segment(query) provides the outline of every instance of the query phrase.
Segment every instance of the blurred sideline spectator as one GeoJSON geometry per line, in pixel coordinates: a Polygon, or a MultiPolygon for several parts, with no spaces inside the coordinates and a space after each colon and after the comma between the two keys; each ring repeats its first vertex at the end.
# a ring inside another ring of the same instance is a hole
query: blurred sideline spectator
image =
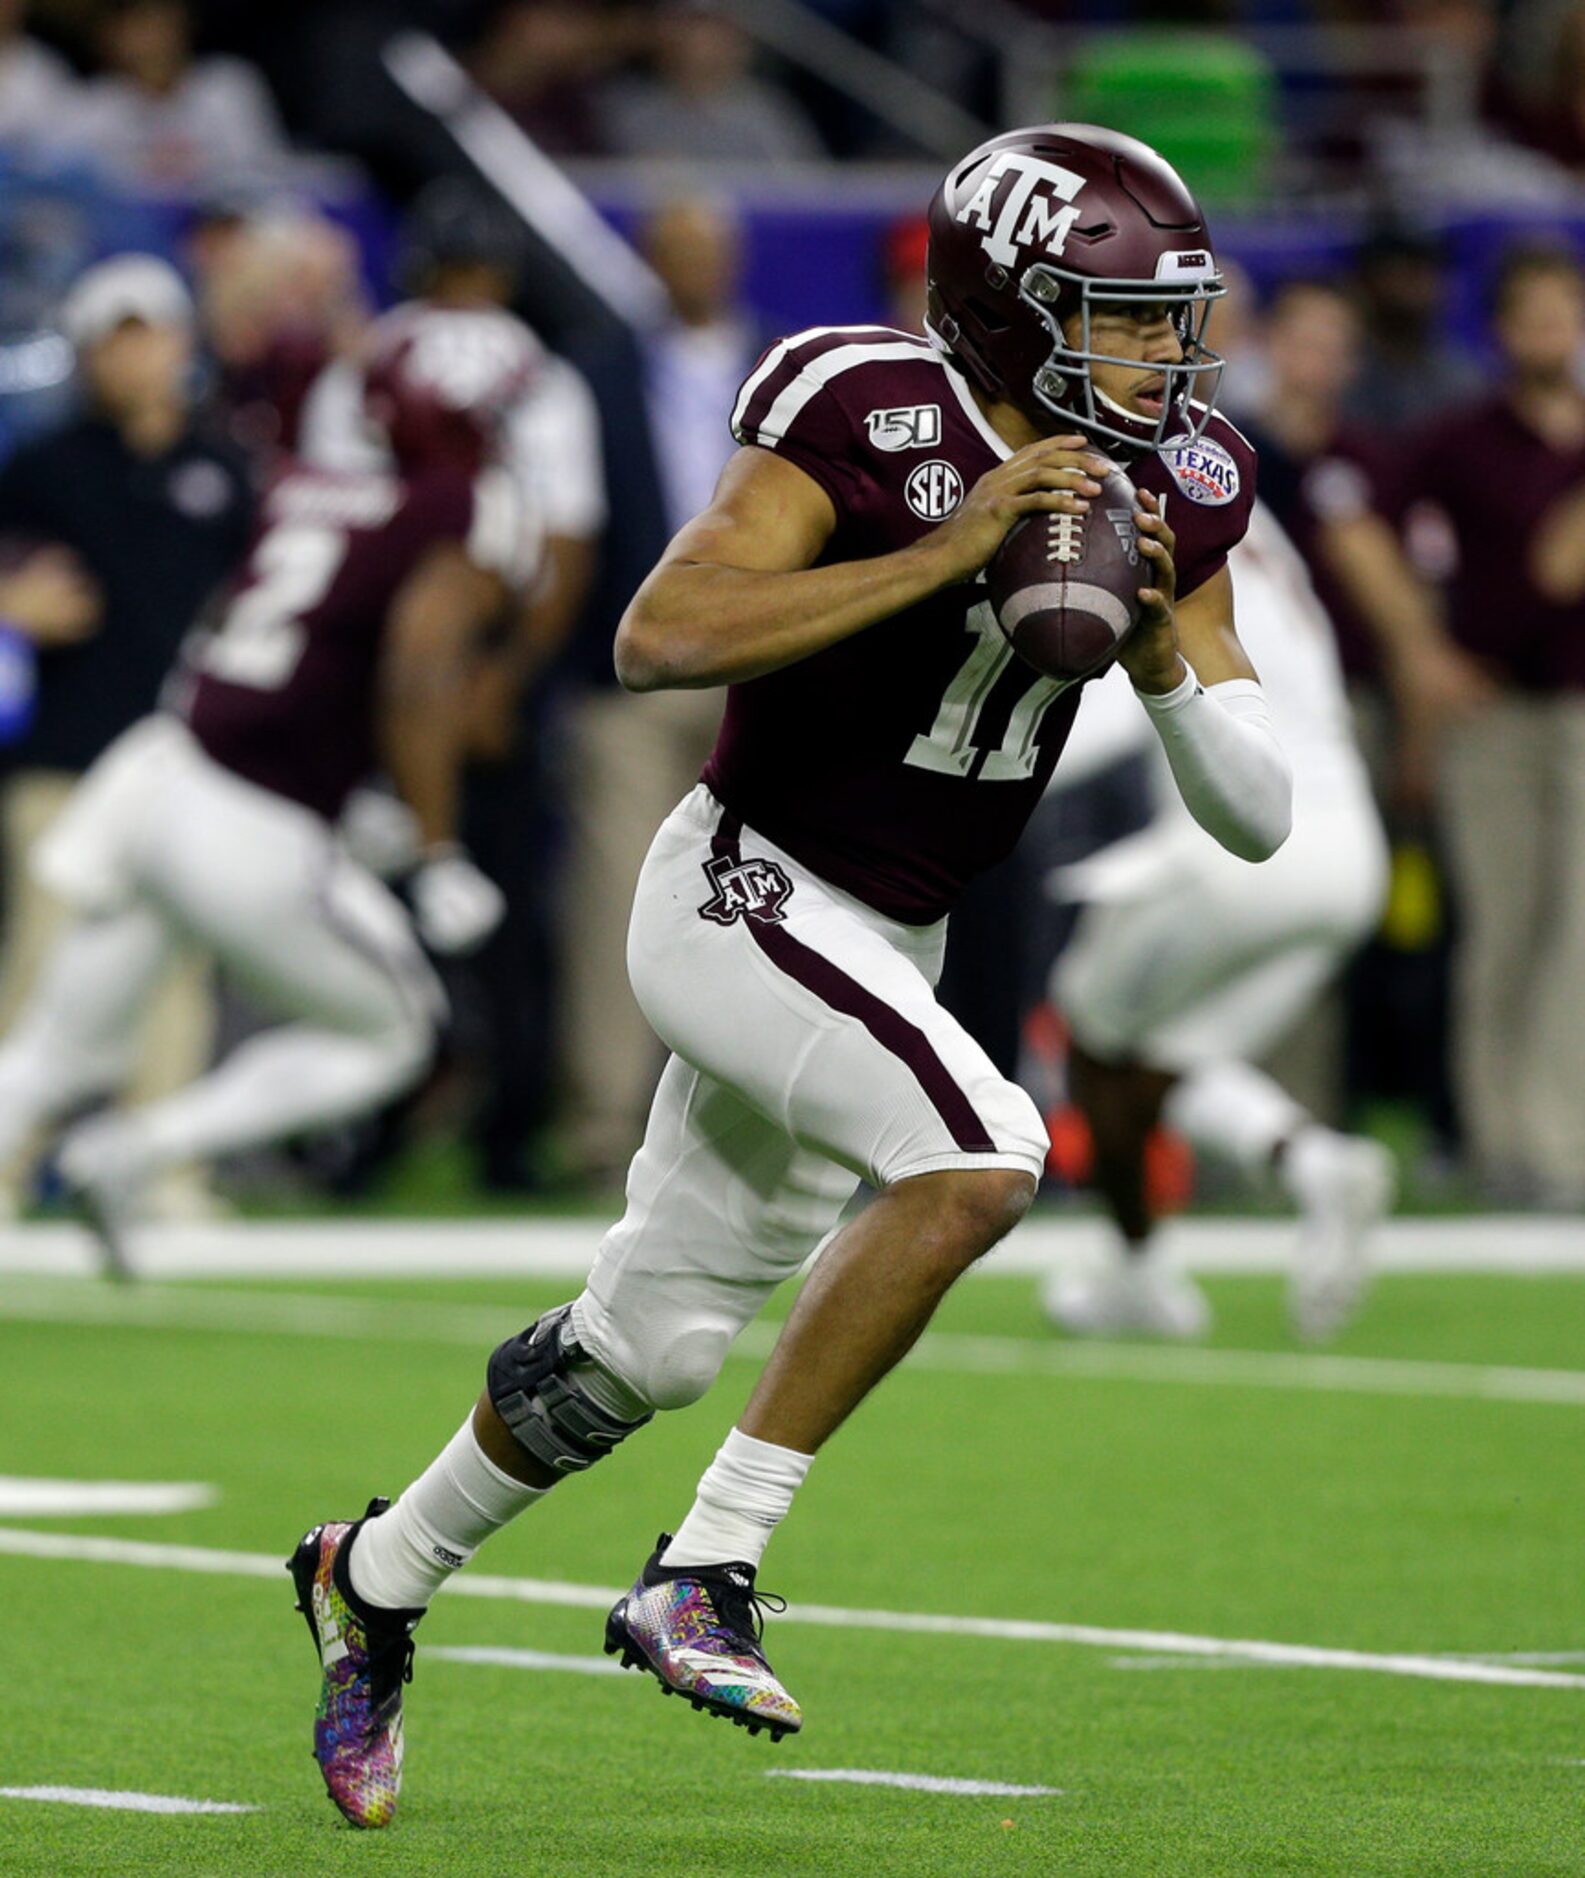
{"type": "Polygon", "coordinates": [[[1257,290],[1247,270],[1236,259],[1219,257],[1225,292],[1213,305],[1208,332],[1209,343],[1225,362],[1217,394],[1217,406],[1241,424],[1245,414],[1258,409],[1266,394],[1268,374],[1257,290]]]}
{"type": "MultiPolygon", "coordinates": [[[[101,596],[101,630],[90,639],[49,652],[41,661],[36,718],[15,750],[0,805],[6,872],[3,952],[0,956],[0,1027],[9,1025],[62,924],[62,909],[31,882],[28,856],[63,805],[76,779],[129,724],[152,710],[182,638],[211,591],[231,571],[247,540],[252,506],[246,467],[234,449],[209,437],[192,410],[193,306],[180,277],[165,263],[144,255],[122,255],[88,270],[72,289],[61,318],[78,357],[86,408],[77,419],[22,446],[0,471],[0,535],[69,549],[101,596]]],[[[212,1025],[205,975],[188,965],[175,974],[148,1014],[133,1100],[164,1094],[205,1068],[212,1025]]],[[[191,1183],[165,1192],[167,1207],[193,1200],[191,1183]]]]}
{"type": "Polygon", "coordinates": [[[1444,243],[1433,234],[1404,227],[1382,227],[1363,243],[1354,265],[1354,288],[1363,324],[1361,361],[1345,404],[1349,417],[1380,430],[1397,430],[1428,419],[1452,403],[1474,396],[1484,382],[1477,362],[1445,337],[1442,327],[1448,264],[1444,243]]]}
{"type": "Polygon", "coordinates": [[[554,156],[599,154],[605,146],[597,86],[616,62],[637,44],[646,28],[639,8],[603,9],[576,0],[511,0],[490,10],[466,57],[474,77],[508,110],[541,149],[554,156]]]}
{"type": "Polygon", "coordinates": [[[1424,742],[1444,720],[1478,704],[1488,691],[1482,672],[1449,641],[1425,584],[1410,566],[1389,523],[1376,511],[1377,493],[1392,476],[1392,454],[1375,431],[1349,418],[1349,395],[1360,367],[1362,334],[1358,306],[1348,291],[1328,279],[1300,279],[1282,284],[1268,308],[1264,329],[1266,381],[1258,411],[1240,413],[1260,453],[1262,494],[1303,556],[1336,629],[1345,672],[1356,681],[1385,670],[1409,742],[1401,747],[1393,786],[1398,793],[1425,794],[1424,742]]]}
{"type": "MultiPolygon", "coordinates": [[[[1435,863],[1423,830],[1431,787],[1431,744],[1442,722],[1479,702],[1489,688],[1483,675],[1449,640],[1433,596],[1376,505],[1393,466],[1389,439],[1348,413],[1363,354],[1362,310],[1348,288],[1332,277],[1298,278],[1279,285],[1265,314],[1255,408],[1236,411],[1259,449],[1261,493],[1298,549],[1334,628],[1360,742],[1395,837],[1394,866],[1435,881],[1435,863]]],[[[1283,1075],[1325,1113],[1342,1113],[1363,1094],[1390,1095],[1411,1101],[1429,1126],[1436,1151],[1448,1148],[1457,1134],[1445,1038],[1448,964],[1446,932],[1430,913],[1412,932],[1400,925],[1368,944],[1349,975],[1342,1004],[1318,1012],[1284,1051],[1283,1075]]],[[[1236,382],[1242,342],[1216,339],[1231,350],[1236,382]]]]}
{"type": "Polygon", "coordinates": [[[1546,0],[1540,4],[1514,6],[1509,17],[1506,68],[1510,73],[1511,120],[1519,137],[1569,171],[1585,170],[1585,8],[1575,0],[1546,0]]]}
{"type": "Polygon", "coordinates": [[[93,160],[113,183],[167,196],[244,185],[254,188],[284,172],[290,152],[270,94],[256,68],[236,58],[194,55],[192,11],[186,0],[109,0],[97,22],[97,48],[104,70],[89,82],[59,140],[93,160]]]}
{"type": "Polygon", "coordinates": [[[235,442],[253,452],[295,450],[305,405],[314,383],[330,361],[354,352],[370,314],[361,288],[357,246],[345,229],[311,209],[281,209],[250,213],[223,204],[207,211],[188,236],[188,252],[196,279],[201,325],[216,375],[215,395],[235,442]]]}
{"type": "Polygon", "coordinates": [[[0,0],[0,144],[26,149],[58,137],[63,118],[73,110],[80,88],[69,66],[57,54],[23,31],[27,12],[26,0],[0,0]]]}
{"type": "Polygon", "coordinates": [[[739,162],[814,161],[824,150],[812,123],[788,94],[752,74],[753,44],[730,15],[706,5],[687,3],[667,6],[655,21],[652,70],[611,80],[600,103],[605,142],[617,155],[739,162]]]}
{"type": "Polygon", "coordinates": [[[922,217],[909,216],[895,223],[886,231],[882,249],[882,274],[890,324],[904,331],[919,332],[923,330],[927,307],[927,282],[928,224],[922,217]]]}
{"type": "MultiPolygon", "coordinates": [[[[625,694],[614,682],[608,646],[602,646],[598,668],[573,708],[567,809],[571,838],[564,917],[562,1058],[568,1091],[569,1152],[578,1171],[590,1181],[616,1181],[639,1143],[660,1060],[660,1050],[632,995],[626,973],[626,932],[634,887],[654,830],[696,780],[715,739],[724,702],[720,690],[625,694]]],[[[739,226],[730,211],[707,199],[681,199],[659,207],[642,230],[642,251],[669,290],[673,318],[643,340],[645,410],[670,533],[710,505],[716,481],[733,447],[728,420],[739,389],[762,345],[738,298],[741,252],[739,226]]]]}
{"type": "Polygon", "coordinates": [[[1511,252],[1498,277],[1491,307],[1503,378],[1489,397],[1433,422],[1415,437],[1397,493],[1399,504],[1430,503],[1447,519],[1456,546],[1458,567],[1446,590],[1449,622],[1456,640],[1486,668],[1499,689],[1476,710],[1448,727],[1440,754],[1439,805],[1460,908],[1455,1048],[1465,1121],[1477,1167],[1495,1196],[1577,1205],[1585,1196],[1585,824],[1585,582],[1561,581],[1541,547],[1558,548],[1541,526],[1550,509],[1585,481],[1585,398],[1577,374],[1585,346],[1585,276],[1572,249],[1533,246],[1511,252]]]}

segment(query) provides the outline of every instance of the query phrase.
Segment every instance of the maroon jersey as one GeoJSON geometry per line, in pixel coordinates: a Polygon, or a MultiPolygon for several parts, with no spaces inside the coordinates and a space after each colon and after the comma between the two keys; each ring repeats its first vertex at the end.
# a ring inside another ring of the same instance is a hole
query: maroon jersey
{"type": "Polygon", "coordinates": [[[444,541],[464,544],[477,563],[510,573],[523,536],[512,488],[499,473],[476,480],[448,468],[404,484],[385,474],[342,474],[292,464],[266,494],[248,559],[186,656],[184,716],[210,757],[243,777],[334,819],[350,791],[376,767],[375,720],[377,678],[387,613],[398,590],[428,551],[444,541]]]}
{"type": "Polygon", "coordinates": [[[1585,687],[1585,601],[1558,605],[1539,592],[1528,574],[1535,533],[1551,506],[1585,480],[1585,449],[1557,449],[1528,425],[1502,393],[1440,416],[1408,439],[1387,505],[1401,521],[1427,503],[1449,526],[1456,565],[1444,591],[1453,638],[1522,687],[1539,690],[1585,687]]]}
{"type": "Polygon", "coordinates": [[[1295,456],[1261,424],[1252,421],[1249,432],[1260,456],[1260,498],[1273,512],[1306,564],[1317,594],[1333,625],[1342,666],[1349,677],[1371,677],[1380,670],[1374,633],[1344,584],[1334,573],[1323,549],[1322,533],[1330,525],[1345,523],[1382,506],[1383,492],[1396,482],[1395,439],[1350,423],[1339,426],[1320,449],[1308,456],[1295,456]]]}
{"type": "MultiPolygon", "coordinates": [[[[733,813],[829,881],[893,919],[928,924],[947,912],[968,880],[1010,852],[1046,785],[1078,708],[1080,689],[1042,676],[1016,658],[996,622],[982,578],[947,589],[792,666],[730,688],[722,732],[703,779],[733,813]]],[[[772,346],[743,386],[732,420],[737,441],[773,450],[810,475],[829,494],[838,518],[823,561],[871,558],[905,548],[949,517],[978,478],[1011,454],[980,411],[965,379],[929,341],[887,328],[814,329],[772,346]]],[[[1219,570],[1246,528],[1254,485],[1254,451],[1231,425],[1214,416],[1203,438],[1130,464],[1135,485],[1160,495],[1177,537],[1178,593],[1191,593],[1219,570]]]]}

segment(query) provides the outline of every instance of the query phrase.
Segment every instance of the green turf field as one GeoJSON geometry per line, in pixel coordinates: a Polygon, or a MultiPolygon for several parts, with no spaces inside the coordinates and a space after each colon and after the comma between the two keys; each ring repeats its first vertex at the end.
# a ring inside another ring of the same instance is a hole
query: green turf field
{"type": "Polygon", "coordinates": [[[308,1757],[316,1663],[279,1559],[313,1520],[357,1512],[371,1490],[395,1491],[452,1430],[477,1386],[488,1344],[572,1287],[509,1281],[178,1284],[119,1294],[82,1283],[0,1280],[0,1474],[213,1484],[213,1506],[155,1517],[0,1517],[0,1786],[118,1789],[253,1806],[247,1814],[172,1817],[0,1797],[0,1874],[422,1875],[426,1878],[704,1874],[1253,1878],[1585,1874],[1585,1279],[1427,1276],[1385,1279],[1334,1363],[1293,1350],[1274,1279],[1213,1282],[1221,1325],[1211,1354],[1063,1357],[1038,1324],[1029,1281],[988,1277],[959,1287],[920,1360],[895,1375],[820,1460],[763,1573],[795,1606],[770,1632],[771,1656],[808,1713],[803,1736],[776,1747],[664,1701],[647,1679],[582,1672],[600,1648],[599,1592],[630,1579],[662,1524],[674,1523],[755,1372],[736,1360],[705,1404],[664,1420],[490,1544],[472,1569],[491,1596],[443,1595],[421,1633],[402,1815],[383,1836],[340,1826],[308,1757]],[[796,1770],[864,1770],[1059,1789],[1010,1797],[787,1779],[796,1770]],[[880,1627],[875,1611],[1096,1627],[1088,1641],[880,1627]],[[112,1540],[111,1560],[22,1556],[19,1533],[112,1540]],[[574,1659],[536,1668],[481,1664],[440,1654],[473,1646],[574,1659]],[[1228,1639],[1355,1653],[1260,1662],[1219,1647],[1228,1639]],[[555,1581],[575,1589],[513,1596],[503,1579],[555,1581]],[[1285,1353],[1275,1363],[1217,1356],[1220,1349],[1285,1353]]]}

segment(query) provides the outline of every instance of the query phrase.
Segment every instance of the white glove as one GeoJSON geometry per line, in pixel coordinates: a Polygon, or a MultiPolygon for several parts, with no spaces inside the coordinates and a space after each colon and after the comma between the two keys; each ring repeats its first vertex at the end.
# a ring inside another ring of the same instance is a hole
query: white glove
{"type": "Polygon", "coordinates": [[[416,927],[427,950],[445,957],[476,951],[499,925],[506,910],[505,899],[498,887],[484,875],[458,845],[430,848],[408,883],[416,927]]]}
{"type": "Polygon", "coordinates": [[[347,851],[380,879],[390,881],[408,873],[422,860],[422,842],[417,818],[405,802],[387,790],[369,785],[354,790],[344,805],[339,822],[339,831],[347,851]]]}

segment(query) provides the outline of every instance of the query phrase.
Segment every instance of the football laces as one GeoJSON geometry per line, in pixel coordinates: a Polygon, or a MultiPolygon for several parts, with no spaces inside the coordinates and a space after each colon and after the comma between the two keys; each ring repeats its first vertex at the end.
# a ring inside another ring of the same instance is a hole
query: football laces
{"type": "Polygon", "coordinates": [[[1048,559],[1059,564],[1073,563],[1082,558],[1083,546],[1083,517],[1071,514],[1051,514],[1048,518],[1048,559]]]}

